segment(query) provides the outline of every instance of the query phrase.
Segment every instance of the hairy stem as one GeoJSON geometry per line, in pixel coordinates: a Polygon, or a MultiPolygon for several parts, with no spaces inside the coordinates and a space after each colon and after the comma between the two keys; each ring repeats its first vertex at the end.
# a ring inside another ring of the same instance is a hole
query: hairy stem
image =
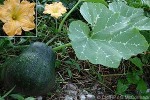
{"type": "Polygon", "coordinates": [[[58,30],[59,34],[60,33],[63,25],[65,21],[68,17],[79,4],[82,0],[78,0],[78,1],[75,5],[67,14],[63,19],[60,24],[58,30]]]}
{"type": "Polygon", "coordinates": [[[127,74],[124,73],[122,74],[111,74],[105,75],[101,75],[102,77],[106,77],[119,76],[123,76],[127,74]]]}
{"type": "Polygon", "coordinates": [[[68,43],[54,48],[52,49],[55,51],[57,51],[61,49],[66,47],[71,46],[71,43],[68,43]]]}

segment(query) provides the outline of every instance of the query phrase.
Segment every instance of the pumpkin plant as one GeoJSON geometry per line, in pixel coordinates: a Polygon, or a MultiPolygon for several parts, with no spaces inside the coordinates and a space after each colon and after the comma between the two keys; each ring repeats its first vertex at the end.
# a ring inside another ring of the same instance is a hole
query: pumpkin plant
{"type": "Polygon", "coordinates": [[[53,50],[55,51],[68,46],[72,46],[75,52],[77,57],[81,60],[87,60],[94,64],[101,64],[108,67],[114,68],[118,68],[121,60],[123,59],[127,60],[132,56],[144,52],[148,49],[149,45],[144,36],[140,34],[139,30],[150,30],[150,18],[144,16],[144,11],[140,8],[129,7],[129,6],[122,2],[113,2],[108,5],[104,0],[79,0],[75,6],[69,11],[63,19],[59,26],[58,30],[59,34],[66,19],[77,6],[82,2],[83,2],[80,8],[80,12],[85,20],[84,22],[80,20],[75,21],[71,22],[69,27],[68,34],[69,38],[71,42],[52,49],[48,48],[49,47],[42,43],[35,43],[29,46],[29,48],[18,57],[11,65],[7,62],[5,66],[9,66],[12,68],[6,67],[3,74],[5,82],[11,87],[17,84],[16,89],[17,90],[26,94],[30,94],[37,95],[46,93],[49,90],[51,90],[51,87],[55,85],[54,65],[55,61],[53,50]],[[28,81],[21,83],[23,78],[28,81]],[[21,73],[15,73],[16,71],[19,72],[21,73]],[[41,55],[42,53],[43,51],[44,55],[41,55]],[[37,93],[38,90],[42,90],[40,91],[37,93]],[[34,69],[31,67],[34,66],[34,69]],[[40,61],[46,62],[44,63],[40,61]],[[30,55],[33,54],[33,56],[30,55]]]}
{"type": "MultiPolygon", "coordinates": [[[[124,3],[122,2],[113,2],[108,5],[108,7],[101,3],[97,3],[85,2],[81,5],[80,10],[80,12],[83,17],[87,22],[87,23],[84,22],[80,20],[71,22],[70,26],[69,27],[68,35],[71,41],[71,44],[78,58],[82,60],[89,60],[91,63],[96,64],[101,64],[105,66],[114,68],[118,68],[119,64],[122,59],[129,59],[131,56],[136,55],[145,51],[148,49],[149,45],[143,35],[141,35],[139,31],[142,30],[150,30],[150,18],[144,16],[144,12],[143,9],[139,8],[130,7],[124,3]]],[[[59,32],[61,29],[61,25],[60,23],[59,32]]],[[[78,4],[81,0],[79,0],[78,4]]]]}

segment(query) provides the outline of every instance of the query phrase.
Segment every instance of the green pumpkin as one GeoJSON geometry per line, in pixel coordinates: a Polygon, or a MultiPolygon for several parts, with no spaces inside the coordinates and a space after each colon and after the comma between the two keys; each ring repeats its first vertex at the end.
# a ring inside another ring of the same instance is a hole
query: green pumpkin
{"type": "Polygon", "coordinates": [[[18,93],[21,93],[27,95],[41,95],[53,90],[55,85],[55,54],[52,49],[52,48],[43,43],[39,42],[36,42],[32,44],[19,56],[6,64],[3,72],[4,83],[6,87],[10,89],[11,88],[15,86],[16,86],[14,91],[18,93]]]}

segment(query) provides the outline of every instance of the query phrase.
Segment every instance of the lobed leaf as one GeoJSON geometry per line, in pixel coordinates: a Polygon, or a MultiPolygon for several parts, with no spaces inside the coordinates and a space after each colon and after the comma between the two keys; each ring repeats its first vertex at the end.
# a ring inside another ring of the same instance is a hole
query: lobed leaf
{"type": "MultiPolygon", "coordinates": [[[[81,21],[74,21],[70,24],[69,29],[69,37],[71,40],[72,45],[78,58],[82,60],[89,60],[91,63],[96,64],[101,64],[105,66],[116,68],[119,66],[121,59],[128,59],[132,56],[147,50],[148,46],[148,44],[143,35],[142,36],[136,28],[136,27],[132,26],[131,22],[131,18],[126,17],[129,15],[124,16],[117,12],[112,11],[102,4],[98,3],[88,3],[86,2],[81,6],[80,11],[83,17],[89,24],[89,26],[85,23],[81,21]]],[[[134,13],[133,18],[135,14],[134,13]]]]}
{"type": "Polygon", "coordinates": [[[130,21],[130,28],[134,28],[134,27],[140,30],[150,30],[150,18],[149,18],[145,16],[144,17],[144,12],[142,8],[136,8],[127,6],[125,3],[121,2],[114,2],[110,4],[109,5],[109,9],[115,13],[119,13],[120,15],[125,17],[129,19],[130,21]]]}

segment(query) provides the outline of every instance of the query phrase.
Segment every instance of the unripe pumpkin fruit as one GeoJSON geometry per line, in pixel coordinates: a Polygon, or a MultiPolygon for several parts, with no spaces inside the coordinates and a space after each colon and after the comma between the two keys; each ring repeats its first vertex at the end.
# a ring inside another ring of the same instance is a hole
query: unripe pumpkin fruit
{"type": "Polygon", "coordinates": [[[15,86],[14,92],[21,93],[25,95],[41,95],[53,90],[55,85],[55,54],[52,49],[52,48],[43,43],[39,42],[34,42],[22,53],[15,59],[14,58],[11,62],[7,62],[4,67],[3,74],[4,83],[7,88],[10,89],[15,86]]]}

